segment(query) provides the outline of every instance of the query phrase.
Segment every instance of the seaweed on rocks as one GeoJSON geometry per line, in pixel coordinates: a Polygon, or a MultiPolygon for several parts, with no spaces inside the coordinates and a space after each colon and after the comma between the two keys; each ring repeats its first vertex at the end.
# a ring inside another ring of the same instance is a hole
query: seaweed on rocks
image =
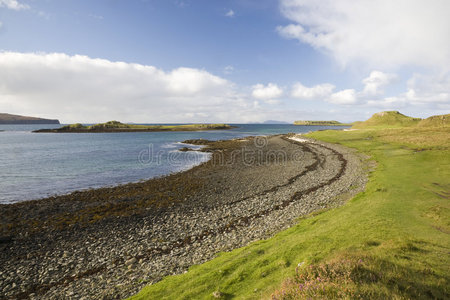
{"type": "Polygon", "coordinates": [[[206,145],[201,151],[211,151],[210,160],[187,171],[138,183],[133,183],[115,187],[84,191],[56,197],[1,206],[0,233],[2,250],[0,254],[0,296],[6,298],[22,298],[51,299],[70,298],[113,299],[126,297],[138,291],[143,285],[157,281],[169,274],[183,273],[189,266],[209,260],[218,252],[243,246],[252,241],[266,238],[294,223],[299,216],[341,204],[335,197],[346,193],[357,193],[365,183],[358,156],[339,146],[311,141],[301,142],[280,135],[267,137],[254,137],[238,140],[208,141],[188,141],[192,145],[206,145]]]}

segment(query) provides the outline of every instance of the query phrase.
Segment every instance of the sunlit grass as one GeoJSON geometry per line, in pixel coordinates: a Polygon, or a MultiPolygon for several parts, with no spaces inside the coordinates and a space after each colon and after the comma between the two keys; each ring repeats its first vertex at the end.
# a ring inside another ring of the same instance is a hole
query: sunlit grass
{"type": "Polygon", "coordinates": [[[299,220],[298,224],[268,240],[256,242],[246,247],[227,253],[222,253],[216,258],[202,265],[194,266],[185,274],[166,277],[160,282],[145,288],[131,299],[212,299],[214,292],[219,292],[223,299],[254,299],[275,297],[281,299],[326,298],[330,297],[347,298],[448,298],[450,282],[448,271],[450,264],[449,252],[450,248],[450,162],[449,131],[445,129],[399,129],[386,130],[328,131],[314,132],[308,136],[354,148],[371,157],[377,164],[376,170],[372,172],[366,190],[347,202],[344,206],[299,220]],[[309,284],[308,289],[294,290],[301,285],[309,284]]]}

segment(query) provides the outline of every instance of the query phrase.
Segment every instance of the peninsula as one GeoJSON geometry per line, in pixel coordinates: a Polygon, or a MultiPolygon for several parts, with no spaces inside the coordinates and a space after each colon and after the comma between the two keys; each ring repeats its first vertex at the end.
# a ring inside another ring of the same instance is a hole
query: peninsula
{"type": "Polygon", "coordinates": [[[170,131],[192,131],[215,130],[221,130],[235,128],[235,127],[225,124],[196,124],[174,125],[145,125],[125,124],[118,121],[110,121],[108,122],[87,126],[79,123],[68,125],[55,129],[43,129],[32,131],[36,133],[98,133],[121,132],[147,132],[170,131]]]}
{"type": "Polygon", "coordinates": [[[0,124],[60,124],[59,120],[55,119],[47,119],[35,117],[24,116],[5,113],[0,113],[0,124]]]}
{"type": "Polygon", "coordinates": [[[294,121],[294,125],[313,126],[351,126],[352,124],[343,123],[336,121],[321,121],[303,120],[297,120],[299,121],[294,121]]]}

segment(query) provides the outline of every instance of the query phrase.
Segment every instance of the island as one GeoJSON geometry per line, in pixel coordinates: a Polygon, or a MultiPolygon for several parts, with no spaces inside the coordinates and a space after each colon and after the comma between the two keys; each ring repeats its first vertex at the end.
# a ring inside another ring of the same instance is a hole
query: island
{"type": "Polygon", "coordinates": [[[331,120],[333,121],[321,121],[303,120],[297,120],[299,121],[294,121],[294,125],[313,126],[351,126],[352,124],[338,122],[338,121],[331,120]]]}
{"type": "Polygon", "coordinates": [[[68,125],[55,129],[41,129],[32,131],[36,133],[99,133],[122,132],[148,132],[171,131],[193,131],[216,130],[222,130],[236,128],[227,124],[194,124],[172,125],[145,125],[125,124],[118,121],[109,121],[109,122],[92,125],[83,125],[79,123],[68,125]]]}
{"type": "Polygon", "coordinates": [[[35,117],[24,116],[5,113],[0,113],[0,124],[60,124],[59,120],[55,119],[47,119],[35,117]]]}

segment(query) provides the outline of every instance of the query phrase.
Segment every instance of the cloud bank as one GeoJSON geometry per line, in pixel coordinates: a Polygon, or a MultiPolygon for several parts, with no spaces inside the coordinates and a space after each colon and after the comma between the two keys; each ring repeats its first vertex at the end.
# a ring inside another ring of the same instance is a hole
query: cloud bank
{"type": "Polygon", "coordinates": [[[336,87],[332,84],[327,83],[323,84],[316,85],[311,87],[307,87],[302,84],[298,82],[293,85],[291,93],[291,96],[298,99],[311,100],[319,100],[327,98],[332,92],[335,88],[336,87]]]}
{"type": "Polygon", "coordinates": [[[290,23],[276,28],[281,37],[297,40],[333,57],[338,64],[345,68],[351,66],[363,71],[374,70],[361,81],[363,89],[351,87],[336,91],[333,84],[324,83],[310,87],[297,83],[292,87],[291,96],[297,99],[320,100],[339,106],[370,110],[379,109],[412,109],[417,112],[430,111],[441,113],[448,113],[450,106],[450,21],[447,14],[450,10],[450,1],[442,0],[416,0],[402,1],[380,0],[325,0],[321,1],[309,0],[280,0],[281,13],[290,23]],[[388,86],[400,80],[405,81],[405,91],[392,95],[387,95],[385,91],[388,86]],[[403,74],[403,78],[386,70],[392,70],[400,72],[405,69],[414,70],[408,75],[403,74]]]}
{"type": "Polygon", "coordinates": [[[230,17],[230,18],[234,17],[235,13],[231,8],[230,10],[228,10],[225,14],[226,17],[230,17]]]}
{"type": "Polygon", "coordinates": [[[252,96],[255,98],[263,100],[273,100],[278,98],[282,96],[283,92],[282,87],[281,89],[278,85],[271,83],[270,83],[265,86],[262,84],[257,84],[253,86],[252,96]]]}
{"type": "Polygon", "coordinates": [[[365,86],[364,87],[363,94],[369,96],[374,96],[379,95],[384,93],[384,92],[383,88],[391,83],[398,78],[396,74],[390,74],[375,70],[370,73],[369,77],[365,78],[362,82],[363,82],[365,86]]]}
{"type": "Polygon", "coordinates": [[[407,65],[444,68],[448,71],[450,67],[450,20],[448,16],[450,9],[450,1],[444,0],[415,0],[403,1],[381,0],[363,0],[359,1],[347,0],[280,0],[281,12],[292,23],[287,25],[278,27],[278,32],[284,37],[301,41],[330,54],[343,66],[352,63],[361,63],[373,68],[394,68],[407,65]]]}
{"type": "Polygon", "coordinates": [[[25,114],[27,113],[60,118],[65,122],[82,122],[105,121],[116,118],[122,121],[149,122],[175,122],[234,121],[243,120],[249,109],[253,109],[253,103],[242,98],[235,90],[234,86],[231,82],[202,70],[189,68],[179,68],[166,72],[153,66],[110,61],[103,59],[95,59],[79,55],[71,56],[59,53],[48,54],[0,52],[0,111],[25,114]]]}
{"type": "Polygon", "coordinates": [[[9,9],[16,10],[23,10],[28,9],[31,7],[28,5],[19,3],[17,0],[0,0],[0,7],[5,7],[9,9]]]}

